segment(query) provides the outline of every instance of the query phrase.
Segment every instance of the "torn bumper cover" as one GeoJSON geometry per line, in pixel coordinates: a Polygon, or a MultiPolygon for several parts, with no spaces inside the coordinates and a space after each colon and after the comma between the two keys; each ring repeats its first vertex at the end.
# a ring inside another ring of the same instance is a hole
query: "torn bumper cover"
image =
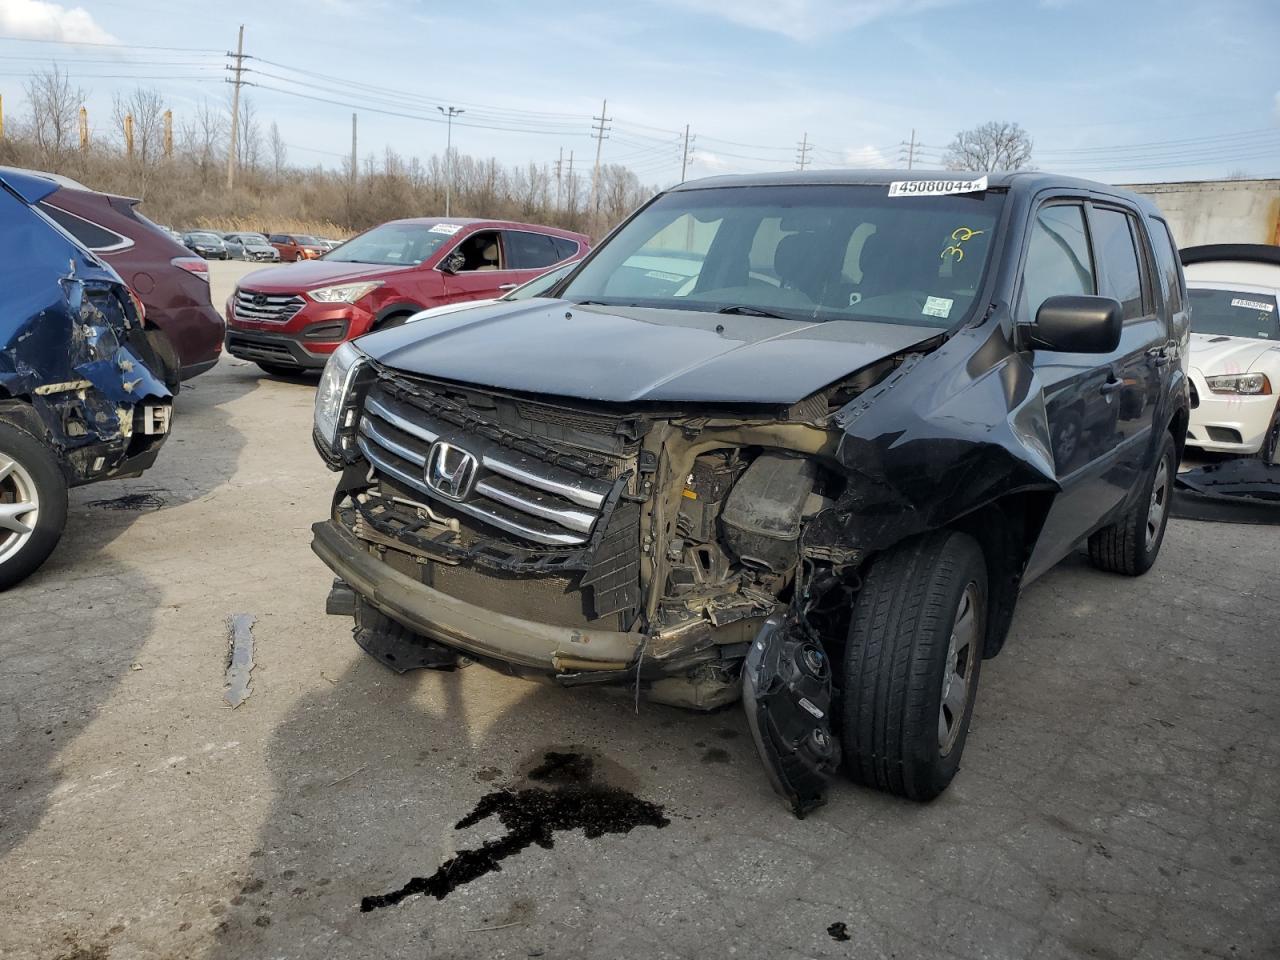
{"type": "Polygon", "coordinates": [[[1172,515],[1186,519],[1226,522],[1268,524],[1280,523],[1280,464],[1270,464],[1258,459],[1238,459],[1184,471],[1176,478],[1172,508],[1172,515]]]}
{"type": "Polygon", "coordinates": [[[390,568],[360,540],[334,520],[313,524],[312,550],[368,604],[425,637],[439,641],[480,659],[501,661],[536,672],[624,671],[636,660],[647,637],[643,633],[590,630],[544,624],[505,615],[445,594],[390,568]]]}

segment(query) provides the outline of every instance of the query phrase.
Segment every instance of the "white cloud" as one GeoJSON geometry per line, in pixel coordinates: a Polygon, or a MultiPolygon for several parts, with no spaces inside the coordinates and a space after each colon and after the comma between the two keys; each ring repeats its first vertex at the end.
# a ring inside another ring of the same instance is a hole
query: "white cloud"
{"type": "Polygon", "coordinates": [[[842,151],[844,164],[857,167],[880,168],[897,166],[893,161],[878,148],[871,146],[864,146],[860,147],[847,147],[842,151]]]}
{"type": "Polygon", "coordinates": [[[960,0],[737,0],[727,3],[722,0],[679,0],[681,7],[706,14],[719,16],[742,26],[783,35],[799,41],[811,40],[821,36],[843,32],[886,17],[909,15],[924,10],[954,3],[960,0]]]}
{"type": "Polygon", "coordinates": [[[68,7],[46,0],[0,0],[0,32],[8,36],[29,39],[100,43],[116,43],[116,38],[99,26],[90,13],[81,7],[68,7]]]}

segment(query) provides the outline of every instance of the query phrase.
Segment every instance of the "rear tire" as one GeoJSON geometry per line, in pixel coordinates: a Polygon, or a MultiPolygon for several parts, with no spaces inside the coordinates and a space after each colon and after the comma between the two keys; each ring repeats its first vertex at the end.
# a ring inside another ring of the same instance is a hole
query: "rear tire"
{"type": "Polygon", "coordinates": [[[958,771],[976,696],[986,630],[988,586],[985,561],[978,543],[964,532],[940,531],[906,541],[873,560],[856,599],[843,663],[842,743],[846,773],[856,782],[918,801],[928,801],[942,793],[958,771]]]}
{"type": "Polygon", "coordinates": [[[0,591],[20,582],[40,567],[56,547],[65,526],[67,510],[67,483],[53,451],[42,441],[8,423],[0,421],[0,591]]]}
{"type": "Polygon", "coordinates": [[[1092,564],[1100,570],[1136,577],[1148,571],[1157,558],[1167,526],[1174,482],[1177,472],[1177,460],[1173,437],[1165,432],[1159,455],[1143,488],[1143,494],[1129,511],[1113,524],[1092,534],[1088,541],[1088,552],[1092,564]]]}

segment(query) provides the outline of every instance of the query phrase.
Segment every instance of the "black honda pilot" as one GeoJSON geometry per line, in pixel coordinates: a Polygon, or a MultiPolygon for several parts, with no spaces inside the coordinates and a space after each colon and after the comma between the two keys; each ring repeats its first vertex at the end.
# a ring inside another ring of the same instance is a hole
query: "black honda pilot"
{"type": "Polygon", "coordinates": [[[328,609],[354,617],[356,641],[393,670],[454,667],[465,657],[517,675],[547,675],[561,685],[623,684],[656,701],[707,710],[741,698],[771,783],[800,816],[819,803],[837,766],[859,782],[922,801],[938,796],[958,770],[983,662],[1002,648],[1020,589],[1083,543],[1098,568],[1134,576],[1147,571],[1160,549],[1188,417],[1186,289],[1167,224],[1150,201],[1113,187],[1041,173],[956,174],[813,172],[710,179],[681,185],[653,198],[542,298],[484,305],[365,337],[338,350],[325,370],[316,403],[315,444],[340,478],[329,519],[314,526],[314,550],[337,575],[328,609]]]}

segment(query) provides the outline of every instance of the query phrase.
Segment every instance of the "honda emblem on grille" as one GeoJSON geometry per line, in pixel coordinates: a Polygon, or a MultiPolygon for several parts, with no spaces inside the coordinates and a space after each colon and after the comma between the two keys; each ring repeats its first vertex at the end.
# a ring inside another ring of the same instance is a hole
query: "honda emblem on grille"
{"type": "Polygon", "coordinates": [[[268,299],[266,295],[262,293],[256,293],[252,299],[252,304],[257,307],[264,307],[267,303],[268,299]]]}
{"type": "Polygon", "coordinates": [[[425,481],[430,488],[442,496],[454,500],[463,500],[470,490],[478,468],[477,458],[466,450],[443,441],[437,441],[429,448],[425,468],[425,481]]]}

